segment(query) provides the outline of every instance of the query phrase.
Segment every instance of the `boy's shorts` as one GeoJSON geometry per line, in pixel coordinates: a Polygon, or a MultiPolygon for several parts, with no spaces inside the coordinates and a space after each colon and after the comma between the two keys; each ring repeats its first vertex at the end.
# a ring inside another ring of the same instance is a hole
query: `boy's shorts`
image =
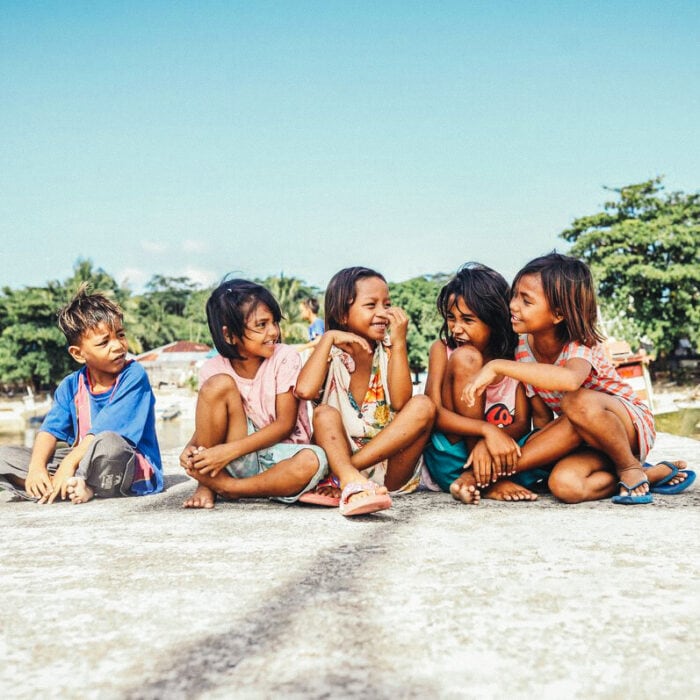
{"type": "MultiPolygon", "coordinates": [[[[224,467],[228,474],[234,478],[248,478],[267,471],[283,460],[291,458],[301,451],[307,449],[313,451],[317,458],[319,463],[317,471],[305,487],[297,495],[276,497],[272,499],[285,503],[295,503],[302,494],[314,489],[319,482],[328,475],[328,462],[324,451],[319,446],[308,444],[278,443],[269,447],[248,454],[234,460],[224,467]]],[[[248,435],[258,431],[255,425],[248,418],[248,435]]]]}
{"type": "MultiPolygon", "coordinates": [[[[464,441],[460,439],[454,445],[442,432],[433,432],[423,452],[424,461],[430,476],[437,485],[444,491],[449,491],[449,486],[464,472],[464,465],[469,457],[469,451],[464,441]]],[[[526,488],[530,488],[542,481],[546,482],[551,469],[537,468],[508,477],[509,480],[526,488]]],[[[534,432],[534,430],[516,441],[521,447],[534,432]]]]}

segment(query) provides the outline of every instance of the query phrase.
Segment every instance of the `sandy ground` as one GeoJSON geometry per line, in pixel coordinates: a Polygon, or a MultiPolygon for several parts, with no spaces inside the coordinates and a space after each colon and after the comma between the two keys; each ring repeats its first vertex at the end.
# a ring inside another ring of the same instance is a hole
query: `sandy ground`
{"type": "MultiPolygon", "coordinates": [[[[3,698],[267,698],[271,697],[470,698],[697,698],[700,609],[698,526],[700,488],[675,496],[657,496],[651,506],[624,507],[605,502],[566,507],[545,496],[536,504],[483,503],[477,508],[457,504],[448,495],[423,493],[396,499],[393,510],[346,520],[335,510],[258,501],[219,504],[214,511],[186,511],[179,507],[194,486],[177,466],[177,450],[166,452],[167,491],[155,497],[45,506],[0,499],[2,610],[0,629],[0,692],[3,698]]],[[[661,434],[654,457],[682,457],[698,470],[700,442],[661,434]]]]}

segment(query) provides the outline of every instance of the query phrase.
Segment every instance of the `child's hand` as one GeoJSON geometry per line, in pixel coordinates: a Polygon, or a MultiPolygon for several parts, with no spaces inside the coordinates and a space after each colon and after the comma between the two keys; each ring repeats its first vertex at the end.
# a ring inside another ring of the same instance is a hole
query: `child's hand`
{"type": "Polygon", "coordinates": [[[373,352],[367,340],[356,334],[346,331],[333,330],[332,344],[346,351],[351,351],[353,346],[370,354],[373,352]]]}
{"type": "Polygon", "coordinates": [[[200,447],[196,448],[192,457],[192,469],[204,475],[208,475],[214,477],[230,462],[236,457],[232,455],[231,444],[222,444],[208,448],[200,447]]]}
{"type": "Polygon", "coordinates": [[[484,440],[480,440],[471,451],[468,459],[465,465],[465,469],[471,467],[476,481],[477,487],[481,488],[490,486],[492,479],[492,459],[484,440]]]}
{"type": "Polygon", "coordinates": [[[51,476],[44,465],[35,467],[30,466],[25,481],[25,488],[26,492],[35,498],[41,498],[52,491],[51,476]]]}
{"type": "Polygon", "coordinates": [[[491,456],[494,482],[503,476],[513,475],[518,459],[521,455],[521,449],[517,442],[501,429],[494,425],[488,425],[484,437],[484,442],[491,456]]]}
{"type": "Polygon", "coordinates": [[[392,343],[401,342],[405,342],[406,341],[409,319],[407,314],[401,309],[397,307],[389,307],[386,311],[386,313],[389,318],[392,343]]]}
{"type": "Polygon", "coordinates": [[[193,457],[196,453],[197,449],[194,445],[187,445],[183,450],[179,458],[179,463],[182,468],[189,471],[192,467],[193,462],[192,461],[193,457]]]}
{"type": "Polygon", "coordinates": [[[486,363],[471,381],[466,384],[461,396],[461,400],[467,403],[467,406],[471,407],[475,405],[476,400],[496,378],[498,376],[491,367],[491,363],[486,363]]]}
{"type": "Polygon", "coordinates": [[[52,491],[46,493],[38,502],[42,504],[46,503],[50,504],[54,502],[59,495],[63,501],[67,496],[67,480],[74,476],[77,469],[78,465],[65,464],[65,460],[59,467],[52,477],[52,491]]]}

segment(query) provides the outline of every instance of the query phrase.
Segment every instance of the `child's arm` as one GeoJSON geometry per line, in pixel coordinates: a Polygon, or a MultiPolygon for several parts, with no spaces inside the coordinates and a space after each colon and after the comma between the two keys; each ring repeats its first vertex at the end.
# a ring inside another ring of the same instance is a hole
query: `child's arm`
{"type": "Polygon", "coordinates": [[[407,345],[406,340],[408,324],[408,317],[404,311],[396,307],[389,307],[386,312],[390,319],[391,337],[391,352],[388,362],[388,371],[387,382],[389,389],[391,401],[391,407],[399,412],[411,398],[413,390],[407,352],[407,345]]]}
{"type": "Polygon", "coordinates": [[[247,454],[261,450],[281,442],[290,436],[296,424],[298,411],[298,402],[291,389],[285,393],[276,395],[276,420],[257,431],[241,439],[207,448],[197,448],[191,456],[192,467],[201,473],[215,476],[230,462],[247,454]]]}
{"type": "Polygon", "coordinates": [[[47,466],[55,451],[57,442],[57,438],[50,433],[40,430],[36,436],[29,463],[27,476],[25,480],[25,490],[32,496],[36,498],[41,498],[51,493],[52,487],[51,478],[48,471],[47,466]]]}
{"type": "Polygon", "coordinates": [[[317,398],[325,381],[328,370],[328,364],[331,348],[337,346],[347,350],[364,351],[371,354],[372,350],[365,339],[355,334],[343,331],[332,330],[324,333],[314,352],[303,367],[299,375],[294,392],[296,397],[307,400],[313,400],[317,398]]]}
{"type": "Polygon", "coordinates": [[[488,362],[465,388],[461,397],[471,407],[474,402],[497,377],[503,375],[511,377],[523,383],[530,384],[546,390],[568,392],[577,390],[583,383],[591,371],[591,363],[581,358],[571,358],[562,366],[557,366],[545,363],[519,362],[511,360],[498,359],[488,362]]]}

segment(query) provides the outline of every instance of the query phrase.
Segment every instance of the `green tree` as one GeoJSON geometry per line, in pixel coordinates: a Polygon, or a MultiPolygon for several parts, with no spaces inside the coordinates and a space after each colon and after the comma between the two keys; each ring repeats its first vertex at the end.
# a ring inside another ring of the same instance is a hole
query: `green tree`
{"type": "Polygon", "coordinates": [[[431,343],[437,338],[441,324],[441,319],[436,308],[436,301],[439,291],[449,277],[445,275],[434,275],[413,278],[403,282],[389,284],[392,303],[401,308],[408,314],[410,320],[407,339],[409,364],[413,373],[420,373],[427,369],[429,350],[431,343]]]}
{"type": "Polygon", "coordinates": [[[267,288],[277,300],[280,306],[283,317],[280,327],[283,341],[290,344],[297,344],[304,343],[308,340],[307,325],[301,316],[299,304],[302,300],[311,296],[319,296],[319,290],[294,277],[286,277],[282,274],[278,277],[272,276],[256,281],[267,288]]]}
{"type": "Polygon", "coordinates": [[[573,245],[568,253],[586,261],[590,266],[597,283],[600,306],[610,331],[637,348],[640,336],[647,335],[660,352],[671,352],[680,338],[689,338],[696,349],[700,344],[700,194],[663,193],[662,177],[612,190],[617,194],[617,199],[605,203],[602,212],[577,219],[560,236],[573,245]]]}

